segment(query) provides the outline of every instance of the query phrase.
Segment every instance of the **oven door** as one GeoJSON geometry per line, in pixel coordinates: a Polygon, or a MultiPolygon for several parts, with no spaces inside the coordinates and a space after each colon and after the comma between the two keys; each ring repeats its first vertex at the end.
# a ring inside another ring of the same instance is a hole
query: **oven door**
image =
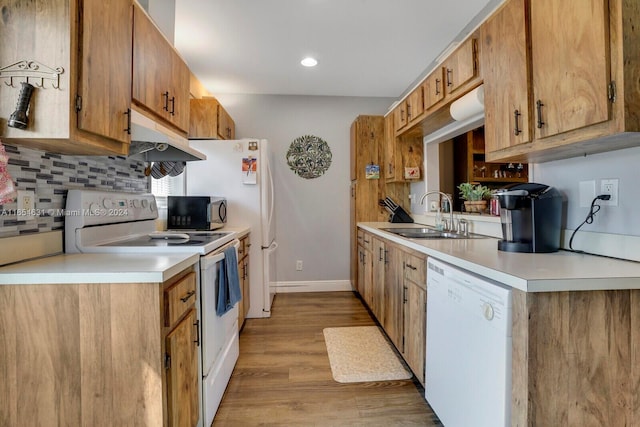
{"type": "Polygon", "coordinates": [[[222,316],[216,315],[216,310],[218,291],[218,275],[221,264],[225,260],[223,251],[231,245],[235,246],[236,254],[240,242],[236,239],[219,249],[201,258],[200,263],[201,275],[200,296],[202,327],[202,372],[203,376],[202,405],[205,425],[210,425],[214,417],[228,383],[239,352],[238,341],[238,308],[237,304],[222,316]]]}

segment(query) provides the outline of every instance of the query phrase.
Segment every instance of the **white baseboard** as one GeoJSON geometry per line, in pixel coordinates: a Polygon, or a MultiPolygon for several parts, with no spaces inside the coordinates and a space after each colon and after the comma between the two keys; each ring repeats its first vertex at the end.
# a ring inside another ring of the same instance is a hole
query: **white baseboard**
{"type": "Polygon", "coordinates": [[[276,287],[276,293],[315,292],[324,292],[347,291],[352,291],[353,289],[350,280],[338,280],[336,281],[299,281],[277,282],[276,287]]]}

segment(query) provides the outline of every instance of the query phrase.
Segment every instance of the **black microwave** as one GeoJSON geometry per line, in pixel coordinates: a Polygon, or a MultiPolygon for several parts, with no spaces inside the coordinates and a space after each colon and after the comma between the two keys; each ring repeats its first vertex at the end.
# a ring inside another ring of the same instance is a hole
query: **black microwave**
{"type": "Polygon", "coordinates": [[[223,227],[226,222],[226,199],[222,197],[200,196],[168,196],[167,223],[167,229],[172,230],[211,230],[223,227]]]}

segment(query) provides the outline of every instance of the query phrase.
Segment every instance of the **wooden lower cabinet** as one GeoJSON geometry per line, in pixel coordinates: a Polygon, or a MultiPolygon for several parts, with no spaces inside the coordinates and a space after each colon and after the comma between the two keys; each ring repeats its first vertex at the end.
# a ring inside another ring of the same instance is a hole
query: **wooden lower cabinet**
{"type": "Polygon", "coordinates": [[[621,290],[527,293],[514,289],[512,295],[512,379],[511,426],[636,426],[640,417],[640,402],[638,393],[640,383],[640,290],[621,290]]]}
{"type": "Polygon", "coordinates": [[[402,321],[403,317],[402,313],[403,307],[403,277],[402,262],[403,253],[399,247],[389,242],[385,242],[384,261],[385,270],[384,281],[384,308],[381,322],[384,329],[390,339],[397,348],[401,348],[403,339],[403,325],[402,321]]]}
{"type": "Polygon", "coordinates": [[[403,294],[403,340],[401,353],[421,384],[425,384],[426,326],[426,304],[427,300],[426,277],[426,255],[404,253],[403,270],[404,275],[403,294]]]}
{"type": "Polygon", "coordinates": [[[239,303],[238,310],[238,328],[241,329],[243,325],[250,307],[250,284],[249,253],[251,244],[250,241],[250,233],[240,239],[240,246],[238,250],[238,268],[242,298],[239,303]]]}
{"type": "Polygon", "coordinates": [[[195,287],[196,274],[190,268],[164,283],[95,283],[35,285],[0,285],[0,373],[0,426],[46,425],[99,426],[133,425],[140,426],[194,426],[198,422],[200,394],[198,387],[198,325],[195,308],[195,287]],[[167,309],[181,312],[171,326],[166,326],[167,309]],[[173,307],[171,294],[179,289],[179,307],[173,307]]]}
{"type": "Polygon", "coordinates": [[[192,344],[198,342],[197,318],[195,309],[191,309],[188,315],[166,336],[166,352],[168,359],[167,376],[168,415],[171,426],[193,426],[197,424],[199,416],[198,394],[198,366],[197,347],[192,344]]]}
{"type": "Polygon", "coordinates": [[[358,229],[358,292],[420,382],[424,385],[425,349],[426,341],[426,256],[358,229]],[[371,250],[367,250],[364,242],[370,242],[371,250]]]}
{"type": "Polygon", "coordinates": [[[385,254],[385,242],[381,239],[372,236],[372,251],[373,263],[372,282],[373,280],[372,288],[371,303],[370,307],[376,318],[382,323],[384,318],[385,298],[385,279],[387,266],[387,262],[385,254]]]}

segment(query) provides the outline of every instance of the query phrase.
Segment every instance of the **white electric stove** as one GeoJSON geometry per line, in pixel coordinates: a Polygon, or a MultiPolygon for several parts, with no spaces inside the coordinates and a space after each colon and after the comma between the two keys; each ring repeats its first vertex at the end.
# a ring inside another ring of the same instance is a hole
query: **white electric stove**
{"type": "Polygon", "coordinates": [[[152,194],[117,193],[91,190],[68,190],[65,214],[65,253],[103,253],[107,252],[118,253],[152,252],[165,253],[197,253],[203,255],[210,253],[235,239],[235,233],[228,231],[174,231],[156,232],[156,221],[158,214],[155,198],[152,194]]]}
{"type": "Polygon", "coordinates": [[[201,415],[198,425],[210,427],[239,355],[238,330],[238,309],[237,304],[222,316],[216,316],[216,308],[218,289],[218,271],[225,258],[223,251],[231,245],[238,247],[235,231],[156,231],[157,208],[155,197],[150,194],[119,193],[90,190],[68,190],[65,212],[65,253],[200,253],[198,273],[198,297],[197,312],[202,326],[200,351],[201,381],[201,415]]]}

